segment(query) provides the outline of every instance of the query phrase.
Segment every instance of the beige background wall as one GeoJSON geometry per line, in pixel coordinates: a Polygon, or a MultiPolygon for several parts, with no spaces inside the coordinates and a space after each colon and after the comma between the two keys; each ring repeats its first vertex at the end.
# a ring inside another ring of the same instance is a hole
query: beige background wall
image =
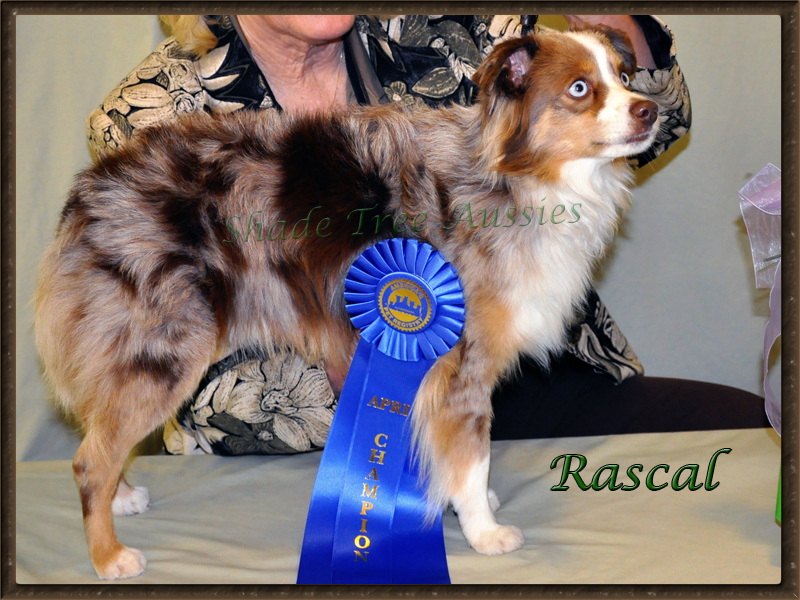
{"type": "MultiPolygon", "coordinates": [[[[730,385],[761,393],[760,365],[761,341],[768,310],[765,292],[755,290],[746,236],[739,214],[737,190],[768,161],[780,166],[780,17],[697,16],[663,16],[677,37],[679,60],[689,84],[695,121],[688,137],[652,167],[645,167],[621,236],[601,271],[597,289],[651,375],[699,379],[730,385]]],[[[33,348],[30,298],[34,290],[34,268],[53,232],[73,174],[89,162],[83,127],[84,118],[122,78],[163,39],[155,16],[18,16],[16,26],[16,230],[17,318],[16,407],[18,460],[40,460],[72,457],[79,439],[48,401],[33,348]]]]}

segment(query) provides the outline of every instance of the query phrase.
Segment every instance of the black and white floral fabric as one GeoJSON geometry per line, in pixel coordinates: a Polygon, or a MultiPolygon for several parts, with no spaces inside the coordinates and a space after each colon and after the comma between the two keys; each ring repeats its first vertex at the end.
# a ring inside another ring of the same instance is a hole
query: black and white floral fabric
{"type": "Polygon", "coordinates": [[[585,302],[582,316],[570,330],[568,351],[581,360],[591,365],[597,370],[611,375],[618,383],[628,378],[645,373],[643,367],[633,350],[595,291],[591,289],[588,294],[585,302]]]}
{"type": "Polygon", "coordinates": [[[477,96],[477,87],[471,81],[472,75],[497,42],[520,33],[519,17],[512,16],[475,16],[407,15],[384,20],[363,17],[357,20],[357,30],[378,76],[390,100],[407,104],[425,104],[436,106],[447,103],[473,104],[477,96]]]}
{"type": "Polygon", "coordinates": [[[167,449],[174,454],[194,454],[211,453],[225,455],[252,454],[285,454],[309,451],[323,447],[332,422],[336,401],[324,369],[309,365],[296,354],[282,350],[269,357],[257,350],[230,356],[213,366],[199,387],[200,391],[191,403],[184,406],[176,419],[167,424],[164,437],[167,449]]]}
{"type": "MultiPolygon", "coordinates": [[[[232,355],[212,367],[194,397],[167,426],[163,439],[168,453],[263,454],[303,452],[323,447],[337,402],[321,367],[309,365],[287,349],[272,353],[257,350],[232,355]]],[[[173,38],[168,39],[118,85],[86,121],[90,149],[98,156],[118,148],[141,127],[177,119],[182,114],[203,110],[218,113],[242,110],[282,110],[230,17],[208,17],[210,28],[218,39],[217,46],[200,58],[185,53],[173,38]]],[[[521,35],[523,27],[519,15],[406,15],[386,19],[358,15],[354,30],[368,58],[368,65],[359,67],[351,49],[344,52],[349,71],[365,68],[369,73],[358,71],[359,79],[379,81],[381,100],[415,106],[468,105],[476,101],[478,91],[470,76],[498,42],[521,35]]],[[[630,160],[640,166],[656,157],[687,131],[691,122],[691,107],[687,88],[676,58],[672,34],[664,24],[652,17],[635,17],[646,34],[660,69],[639,69],[630,87],[651,97],[658,105],[664,121],[654,149],[630,160]]],[[[643,373],[642,365],[595,292],[589,292],[583,313],[570,332],[569,352],[618,381],[643,373]]],[[[356,90],[357,101],[370,101],[356,90]]]]}

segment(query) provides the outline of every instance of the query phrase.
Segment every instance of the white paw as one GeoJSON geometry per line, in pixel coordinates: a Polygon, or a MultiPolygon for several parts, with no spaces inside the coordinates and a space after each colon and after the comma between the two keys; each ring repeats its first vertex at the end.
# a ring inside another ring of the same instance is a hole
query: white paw
{"type": "Polygon", "coordinates": [[[124,488],[120,485],[112,502],[112,513],[116,516],[126,516],[138,514],[145,512],[150,507],[150,498],[148,489],[145,487],[137,487],[133,488],[129,487],[124,488]]]}
{"type": "Polygon", "coordinates": [[[495,492],[490,488],[488,491],[488,502],[492,512],[496,512],[501,505],[499,500],[495,492]]]}
{"type": "Polygon", "coordinates": [[[487,555],[496,555],[510,553],[522,547],[524,540],[521,530],[517,527],[496,525],[477,534],[467,537],[467,541],[477,552],[487,555]]]}
{"type": "Polygon", "coordinates": [[[147,565],[147,561],[143,553],[136,549],[122,546],[116,556],[102,569],[95,567],[98,575],[101,579],[114,580],[130,578],[135,577],[143,573],[147,565]]]}

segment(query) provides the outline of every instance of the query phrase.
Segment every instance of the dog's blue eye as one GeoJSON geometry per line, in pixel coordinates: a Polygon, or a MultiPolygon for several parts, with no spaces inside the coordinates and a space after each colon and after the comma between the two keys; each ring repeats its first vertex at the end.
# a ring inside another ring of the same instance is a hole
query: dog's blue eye
{"type": "Polygon", "coordinates": [[[620,76],[622,84],[627,87],[630,83],[630,80],[628,75],[624,72],[622,72],[620,76]]]}
{"type": "Polygon", "coordinates": [[[586,95],[589,89],[588,84],[582,80],[578,80],[573,83],[569,89],[568,92],[572,97],[577,98],[581,98],[586,95]]]}

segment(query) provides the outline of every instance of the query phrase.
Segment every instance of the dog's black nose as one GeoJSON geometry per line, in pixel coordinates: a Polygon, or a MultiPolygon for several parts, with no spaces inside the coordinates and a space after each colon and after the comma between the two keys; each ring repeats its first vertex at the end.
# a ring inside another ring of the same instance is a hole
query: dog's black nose
{"type": "Polygon", "coordinates": [[[657,118],[658,108],[654,102],[649,100],[641,100],[631,105],[630,109],[630,113],[635,119],[639,121],[640,125],[639,129],[643,132],[648,131],[657,118]]]}

